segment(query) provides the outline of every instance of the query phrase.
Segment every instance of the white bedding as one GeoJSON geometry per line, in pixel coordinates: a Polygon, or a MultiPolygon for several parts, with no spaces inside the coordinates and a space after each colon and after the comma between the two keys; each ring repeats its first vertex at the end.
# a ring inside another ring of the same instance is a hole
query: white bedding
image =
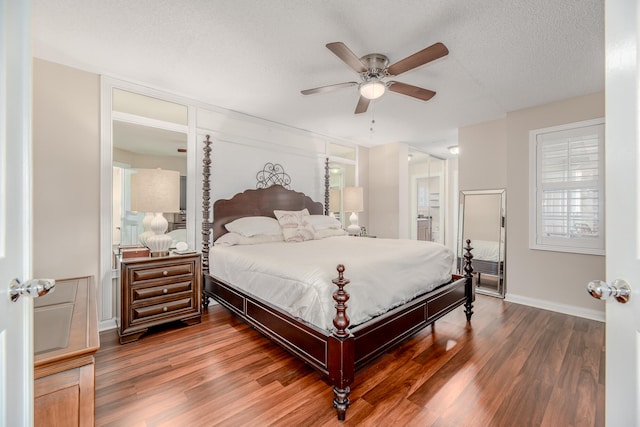
{"type": "Polygon", "coordinates": [[[436,243],[423,241],[367,238],[341,236],[295,243],[280,242],[251,245],[221,246],[215,244],[210,253],[210,270],[211,274],[283,309],[293,315],[326,330],[334,329],[332,322],[335,312],[332,294],[337,288],[331,281],[337,277],[336,265],[345,264],[345,278],[352,282],[345,287],[350,296],[347,312],[353,325],[360,324],[450,280],[453,252],[444,246],[436,243]]]}
{"type": "Polygon", "coordinates": [[[472,252],[475,260],[481,260],[494,262],[498,262],[500,249],[499,246],[499,242],[495,241],[471,240],[472,252]]]}

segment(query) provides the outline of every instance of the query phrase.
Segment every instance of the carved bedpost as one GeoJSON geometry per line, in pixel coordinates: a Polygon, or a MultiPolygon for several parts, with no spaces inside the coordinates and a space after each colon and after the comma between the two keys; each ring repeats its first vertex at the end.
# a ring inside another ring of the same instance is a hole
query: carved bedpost
{"type": "Polygon", "coordinates": [[[336,309],[336,315],[333,320],[333,323],[335,327],[334,335],[339,338],[343,338],[349,336],[348,325],[349,327],[350,320],[346,312],[347,307],[346,303],[350,297],[348,293],[344,289],[345,286],[351,282],[344,278],[343,274],[345,270],[345,266],[341,264],[337,266],[338,278],[331,281],[339,288],[333,294],[333,298],[336,303],[335,307],[336,309]]]}
{"type": "MultiPolygon", "coordinates": [[[[209,274],[209,251],[211,235],[211,227],[212,225],[210,209],[210,192],[211,160],[211,144],[210,135],[206,135],[205,144],[203,149],[204,153],[203,160],[203,196],[202,194],[203,200],[202,206],[203,210],[202,223],[202,269],[204,274],[209,274]]],[[[202,304],[205,310],[208,306],[208,297],[205,296],[203,291],[202,300],[202,304]]]]}
{"type": "Polygon", "coordinates": [[[335,302],[336,314],[333,321],[335,327],[332,338],[329,342],[330,349],[329,354],[329,375],[332,386],[333,384],[334,398],[333,405],[337,412],[338,418],[341,421],[345,420],[346,411],[350,405],[349,395],[355,372],[354,363],[355,356],[354,349],[354,339],[351,335],[348,329],[350,322],[349,318],[346,312],[347,307],[346,303],[349,299],[349,295],[344,288],[350,281],[344,278],[343,274],[345,270],[345,266],[341,264],[337,266],[338,278],[331,281],[339,288],[333,294],[333,298],[335,302]]]}
{"type": "Polygon", "coordinates": [[[324,203],[324,214],[329,216],[330,198],[330,177],[329,160],[328,156],[325,160],[325,174],[324,203]]]}
{"type": "Polygon", "coordinates": [[[475,299],[475,290],[473,286],[473,282],[472,277],[473,270],[472,263],[473,255],[471,252],[474,248],[470,246],[471,240],[467,238],[466,242],[467,246],[463,248],[465,252],[463,256],[465,264],[463,269],[465,273],[464,276],[466,279],[466,283],[465,285],[466,289],[467,299],[465,303],[465,314],[469,322],[473,313],[473,304],[472,304],[475,299]]]}

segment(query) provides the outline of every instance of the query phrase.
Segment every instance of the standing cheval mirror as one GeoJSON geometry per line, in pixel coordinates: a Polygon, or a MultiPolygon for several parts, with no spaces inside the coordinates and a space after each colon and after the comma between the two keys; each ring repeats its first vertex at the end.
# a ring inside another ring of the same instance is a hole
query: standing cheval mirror
{"type": "Polygon", "coordinates": [[[473,257],[472,264],[473,268],[474,283],[478,293],[504,298],[506,281],[505,282],[506,222],[506,196],[504,188],[494,190],[465,190],[460,192],[458,256],[457,260],[458,270],[462,273],[464,265],[463,253],[469,239],[473,257]]]}

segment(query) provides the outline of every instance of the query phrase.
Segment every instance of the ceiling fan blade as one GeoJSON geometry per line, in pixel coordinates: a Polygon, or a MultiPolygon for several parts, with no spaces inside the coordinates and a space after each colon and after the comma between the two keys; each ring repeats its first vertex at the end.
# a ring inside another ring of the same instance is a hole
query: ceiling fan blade
{"type": "Polygon", "coordinates": [[[413,97],[424,101],[428,101],[430,99],[435,96],[436,92],[426,89],[404,83],[393,81],[389,82],[388,90],[401,94],[413,97]]]}
{"type": "Polygon", "coordinates": [[[353,86],[359,84],[356,82],[347,82],[343,83],[335,84],[315,88],[303,90],[300,92],[304,95],[307,95],[321,93],[325,93],[334,91],[339,89],[353,86]]]}
{"type": "Polygon", "coordinates": [[[357,114],[365,113],[367,110],[370,103],[370,99],[360,96],[354,113],[357,114]]]}
{"type": "Polygon", "coordinates": [[[389,75],[396,76],[447,55],[449,52],[445,45],[439,42],[438,42],[391,65],[387,69],[389,75]]]}
{"type": "Polygon", "coordinates": [[[366,72],[368,68],[344,43],[340,42],[332,42],[334,43],[329,43],[325,46],[339,58],[358,73],[366,72]]]}

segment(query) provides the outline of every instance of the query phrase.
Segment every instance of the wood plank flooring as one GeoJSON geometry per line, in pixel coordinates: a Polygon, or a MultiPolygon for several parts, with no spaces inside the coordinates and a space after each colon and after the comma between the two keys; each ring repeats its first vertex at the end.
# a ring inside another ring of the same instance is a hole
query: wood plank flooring
{"type": "Polygon", "coordinates": [[[115,329],[101,333],[101,347],[96,356],[96,426],[103,426],[283,426],[391,425],[406,426],[604,426],[604,324],[598,322],[505,302],[496,298],[478,295],[471,323],[467,324],[462,308],[456,310],[357,372],[351,395],[351,405],[344,423],[338,422],[332,404],[332,389],[318,374],[217,305],[211,306],[199,325],[183,326],[179,323],[153,330],[134,343],[119,345],[115,329]]]}

